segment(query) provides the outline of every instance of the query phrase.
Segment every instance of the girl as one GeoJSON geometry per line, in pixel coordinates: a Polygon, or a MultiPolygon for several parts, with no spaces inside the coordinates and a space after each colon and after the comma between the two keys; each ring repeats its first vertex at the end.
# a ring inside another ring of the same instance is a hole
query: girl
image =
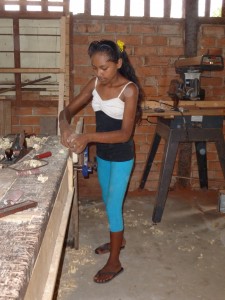
{"type": "Polygon", "coordinates": [[[123,42],[118,41],[116,45],[113,41],[105,40],[91,42],[88,51],[95,77],[90,80],[83,89],[64,110],[60,112],[59,119],[59,123],[61,134],[61,140],[62,144],[77,153],[81,153],[90,142],[96,142],[97,164],[97,172],[108,219],[110,232],[110,242],[98,247],[94,253],[101,254],[109,252],[109,257],[105,265],[94,277],[95,283],[105,283],[111,280],[123,271],[119,258],[120,250],[125,247],[125,240],[123,236],[123,229],[124,231],[122,209],[123,203],[134,161],[134,150],[133,135],[135,124],[141,118],[141,108],[140,103],[142,99],[142,94],[140,86],[134,70],[125,51],[123,42]],[[96,133],[86,133],[79,135],[75,135],[70,126],[71,120],[74,115],[92,100],[92,106],[96,116],[96,133]]]}

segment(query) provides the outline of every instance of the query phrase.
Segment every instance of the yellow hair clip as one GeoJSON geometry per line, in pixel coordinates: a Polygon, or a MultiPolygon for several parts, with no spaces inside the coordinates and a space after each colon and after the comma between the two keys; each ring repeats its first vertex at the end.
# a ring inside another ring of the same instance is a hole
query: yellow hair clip
{"type": "Polygon", "coordinates": [[[120,41],[122,40],[117,40],[117,44],[121,52],[125,51],[124,50],[124,46],[125,46],[124,42],[120,41]]]}

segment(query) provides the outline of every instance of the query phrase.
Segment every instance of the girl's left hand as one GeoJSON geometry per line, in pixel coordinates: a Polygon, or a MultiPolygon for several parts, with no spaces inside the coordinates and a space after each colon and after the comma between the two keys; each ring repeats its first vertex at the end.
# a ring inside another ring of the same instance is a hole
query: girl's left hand
{"type": "Polygon", "coordinates": [[[76,152],[74,153],[79,154],[83,152],[86,147],[88,142],[86,138],[85,134],[72,134],[68,139],[68,143],[70,146],[71,151],[76,152]]]}

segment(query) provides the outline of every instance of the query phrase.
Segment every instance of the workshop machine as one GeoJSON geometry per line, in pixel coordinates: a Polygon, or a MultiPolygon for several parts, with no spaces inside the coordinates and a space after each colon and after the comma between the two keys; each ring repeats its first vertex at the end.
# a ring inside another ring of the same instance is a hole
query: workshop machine
{"type": "MultiPolygon", "coordinates": [[[[211,128],[218,127],[222,126],[223,122],[223,116],[183,116],[182,112],[182,108],[179,107],[179,101],[182,100],[200,100],[200,101],[205,99],[205,90],[201,88],[201,76],[204,71],[220,71],[224,69],[224,64],[223,57],[220,55],[207,54],[201,56],[186,58],[181,58],[175,61],[175,69],[177,74],[180,74],[180,80],[172,80],[169,89],[168,94],[173,101],[173,110],[181,112],[180,118],[176,118],[176,124],[172,124],[175,128],[182,127],[188,128],[192,127],[197,128],[211,128]]],[[[206,142],[195,142],[196,153],[199,173],[200,183],[201,188],[208,188],[207,166],[206,147],[206,142]]]]}
{"type": "Polygon", "coordinates": [[[180,74],[180,80],[175,79],[171,81],[168,93],[168,95],[173,99],[175,108],[178,106],[179,100],[204,100],[205,96],[205,90],[201,88],[201,76],[204,71],[219,71],[224,69],[224,64],[222,55],[215,55],[207,54],[201,56],[186,58],[180,58],[175,61],[175,69],[177,74],[180,74]]]}

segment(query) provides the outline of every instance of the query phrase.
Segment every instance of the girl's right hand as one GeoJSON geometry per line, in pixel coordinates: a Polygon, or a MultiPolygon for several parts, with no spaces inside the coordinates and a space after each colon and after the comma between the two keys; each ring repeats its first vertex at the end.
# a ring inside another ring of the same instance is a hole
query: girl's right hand
{"type": "Polygon", "coordinates": [[[68,138],[72,137],[70,136],[74,134],[74,129],[70,128],[72,127],[68,125],[69,126],[67,126],[60,130],[61,132],[61,141],[62,145],[68,148],[70,148],[70,144],[67,142],[71,139],[68,138]]]}

